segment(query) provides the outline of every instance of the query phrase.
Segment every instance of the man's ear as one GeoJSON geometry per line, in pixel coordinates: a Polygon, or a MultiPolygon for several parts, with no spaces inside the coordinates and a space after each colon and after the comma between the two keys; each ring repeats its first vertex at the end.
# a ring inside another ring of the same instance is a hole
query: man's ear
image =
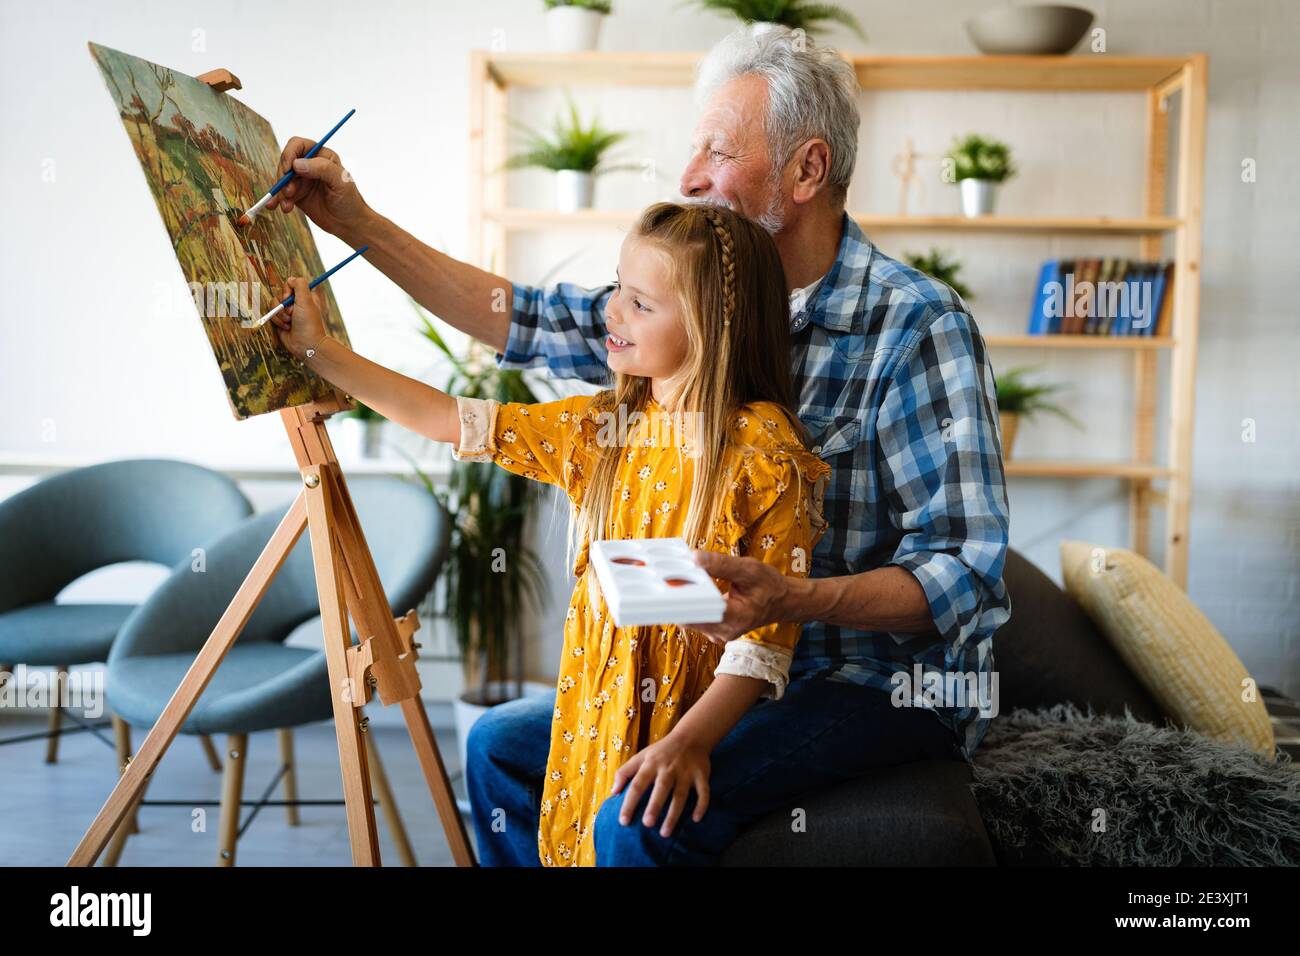
{"type": "Polygon", "coordinates": [[[793,177],[791,198],[796,205],[808,202],[828,186],[829,172],[831,158],[829,144],[821,139],[815,138],[807,141],[797,149],[792,160],[793,177]]]}

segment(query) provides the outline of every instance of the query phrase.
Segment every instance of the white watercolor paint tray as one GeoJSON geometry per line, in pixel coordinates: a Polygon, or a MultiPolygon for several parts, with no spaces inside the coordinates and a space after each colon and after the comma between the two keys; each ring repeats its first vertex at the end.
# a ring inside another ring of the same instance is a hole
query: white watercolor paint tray
{"type": "Polygon", "coordinates": [[[685,539],[678,537],[596,541],[591,547],[591,559],[615,625],[621,627],[671,624],[716,623],[724,618],[725,598],[708,574],[695,563],[685,539]]]}

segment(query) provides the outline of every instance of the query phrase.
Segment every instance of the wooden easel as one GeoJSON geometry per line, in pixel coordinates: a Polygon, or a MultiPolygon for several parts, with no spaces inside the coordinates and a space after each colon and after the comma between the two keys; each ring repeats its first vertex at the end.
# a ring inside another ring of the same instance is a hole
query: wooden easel
{"type": "MultiPolygon", "coordinates": [[[[381,865],[364,734],[367,722],[361,711],[376,689],[384,706],[400,703],[407,728],[457,866],[475,866],[473,853],[421,698],[413,635],[420,625],[413,610],[394,620],[324,423],[328,416],[352,406],[337,393],[334,398],[280,411],[304,485],[217,624],[159,718],[69,859],[69,866],[92,866],[142,794],[145,784],[306,527],[309,531],[319,598],[353,865],[381,865]],[[352,646],[349,613],[359,636],[359,644],[352,646]]],[[[238,79],[222,69],[198,77],[220,92],[240,86],[238,79]]]]}

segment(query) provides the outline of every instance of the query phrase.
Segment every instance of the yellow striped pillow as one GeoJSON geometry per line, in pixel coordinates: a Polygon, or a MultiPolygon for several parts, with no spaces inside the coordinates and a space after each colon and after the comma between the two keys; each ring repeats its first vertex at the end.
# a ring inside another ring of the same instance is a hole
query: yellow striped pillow
{"type": "Polygon", "coordinates": [[[1127,549],[1104,549],[1081,542],[1064,540],[1060,546],[1062,570],[1066,589],[1110,640],[1123,660],[1175,722],[1217,740],[1241,743],[1271,758],[1276,745],[1270,719],[1246,668],[1223,637],[1183,591],[1148,560],[1127,549]]]}

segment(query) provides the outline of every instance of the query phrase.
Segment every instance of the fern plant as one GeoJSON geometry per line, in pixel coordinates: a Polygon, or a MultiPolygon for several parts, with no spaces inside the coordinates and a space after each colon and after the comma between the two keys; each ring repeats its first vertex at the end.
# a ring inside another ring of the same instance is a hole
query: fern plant
{"type": "MultiPolygon", "coordinates": [[[[488,707],[511,697],[488,696],[491,685],[506,686],[513,639],[516,660],[522,661],[522,626],[525,616],[545,604],[545,579],[538,554],[526,543],[525,522],[542,495],[543,484],[514,474],[489,462],[459,462],[452,470],[447,491],[436,490],[430,478],[417,470],[417,475],[431,493],[436,495],[454,518],[451,547],[442,577],[448,616],[452,620],[470,688],[469,699],[488,707]]],[[[412,301],[418,317],[420,333],[449,361],[452,370],[442,389],[450,394],[508,402],[534,403],[539,399],[520,370],[500,369],[476,342],[465,356],[457,355],[446,343],[430,316],[412,301]]],[[[522,696],[522,687],[517,680],[513,696],[522,696]]]]}
{"type": "Polygon", "coordinates": [[[594,117],[589,125],[585,125],[574,102],[569,98],[567,114],[557,115],[549,135],[516,120],[512,123],[528,135],[524,150],[507,160],[506,168],[539,167],[554,171],[571,170],[591,173],[611,171],[624,166],[612,166],[603,164],[604,155],[610,148],[626,139],[628,133],[604,129],[594,117]]]}
{"type": "Polygon", "coordinates": [[[963,299],[973,299],[975,294],[957,277],[963,265],[957,259],[950,259],[939,249],[933,248],[927,254],[908,253],[903,257],[907,264],[946,284],[963,299]]]}
{"type": "Polygon", "coordinates": [[[1083,428],[1081,423],[1064,408],[1047,400],[1047,396],[1059,392],[1063,386],[1056,384],[1030,384],[1025,377],[1035,369],[1028,367],[1011,368],[996,377],[997,408],[1002,412],[1030,417],[1041,412],[1058,415],[1077,427],[1083,428]]]}
{"type": "Polygon", "coordinates": [[[822,3],[811,3],[806,0],[695,0],[698,7],[709,11],[733,16],[746,23],[775,23],[793,29],[800,29],[809,35],[825,32],[825,24],[836,23],[851,29],[860,39],[867,39],[860,24],[852,13],[834,5],[822,3]]]}

